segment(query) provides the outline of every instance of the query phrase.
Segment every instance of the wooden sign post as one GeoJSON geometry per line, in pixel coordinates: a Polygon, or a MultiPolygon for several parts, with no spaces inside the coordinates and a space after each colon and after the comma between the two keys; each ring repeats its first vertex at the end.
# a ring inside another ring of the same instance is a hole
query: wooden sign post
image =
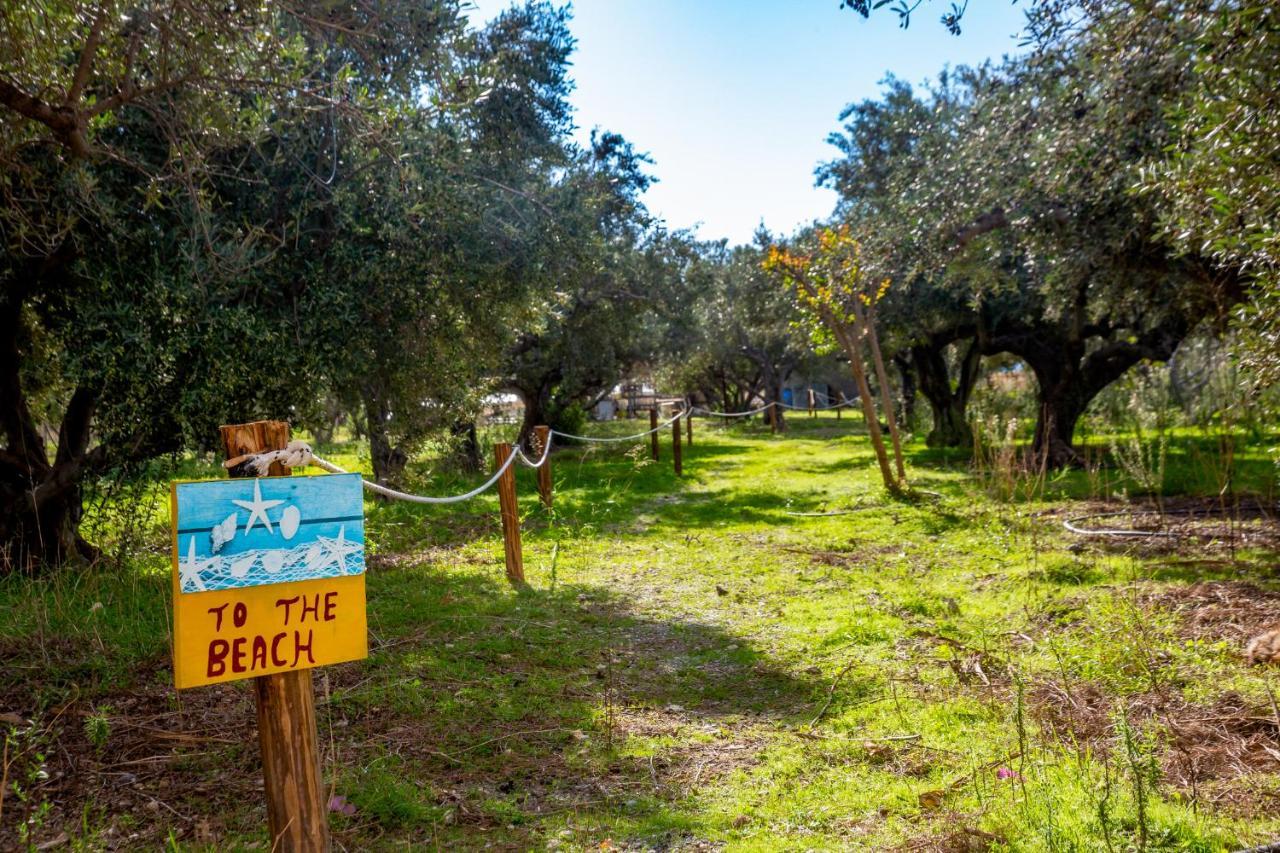
{"type": "MultiPolygon", "coordinates": [[[[525,583],[522,554],[522,549],[514,467],[507,468],[497,482],[504,542],[504,553],[507,579],[512,585],[520,586],[525,583]]],[[[513,451],[510,443],[496,443],[494,447],[496,470],[504,466],[513,451]]]]}
{"type": "Polygon", "coordinates": [[[537,445],[536,451],[540,457],[546,453],[544,463],[538,470],[537,476],[539,493],[542,502],[549,510],[552,506],[553,494],[551,463],[550,456],[547,450],[550,442],[550,426],[540,425],[534,428],[537,445]]]}
{"type": "Polygon", "coordinates": [[[651,453],[653,461],[659,461],[659,455],[658,418],[658,411],[656,407],[651,407],[650,412],[651,446],[651,453]]]}
{"type": "MultiPolygon", "coordinates": [[[[311,667],[367,657],[363,538],[363,494],[359,475],[288,477],[289,469],[276,465],[260,480],[242,463],[230,469],[231,480],[174,483],[171,488],[173,539],[174,674],[179,689],[253,677],[272,850],[327,851],[330,845],[324,792],[321,779],[311,667]]],[[[222,439],[228,459],[285,447],[290,433],[285,422],[266,421],[221,427],[222,439]]]]}
{"type": "Polygon", "coordinates": [[[673,445],[673,463],[674,471],[677,476],[682,476],[682,453],[681,430],[681,418],[678,417],[672,421],[673,445]]]}

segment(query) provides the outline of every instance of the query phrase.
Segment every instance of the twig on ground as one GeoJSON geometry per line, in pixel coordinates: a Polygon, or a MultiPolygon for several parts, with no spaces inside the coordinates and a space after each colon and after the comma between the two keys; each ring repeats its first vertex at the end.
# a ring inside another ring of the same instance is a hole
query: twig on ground
{"type": "Polygon", "coordinates": [[[569,730],[564,727],[552,727],[543,729],[519,731],[488,739],[451,754],[439,751],[432,750],[431,753],[457,763],[461,763],[457,756],[496,742],[520,736],[569,730]]]}
{"type": "Polygon", "coordinates": [[[834,694],[844,676],[859,662],[855,659],[846,664],[837,674],[830,685],[826,699],[816,715],[808,725],[809,730],[813,729],[826,713],[830,706],[834,698],[834,694]]]}
{"type": "Polygon", "coordinates": [[[822,517],[839,516],[855,513],[872,507],[860,506],[847,509],[821,512],[786,512],[785,515],[796,517],[822,517]]]}

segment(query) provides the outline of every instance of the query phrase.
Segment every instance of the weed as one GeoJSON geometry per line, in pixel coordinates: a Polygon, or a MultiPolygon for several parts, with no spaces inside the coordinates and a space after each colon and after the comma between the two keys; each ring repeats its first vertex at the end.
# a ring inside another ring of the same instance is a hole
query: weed
{"type": "Polygon", "coordinates": [[[105,705],[99,707],[86,716],[84,722],[84,731],[87,739],[97,752],[101,753],[106,747],[111,736],[110,706],[105,705]]]}

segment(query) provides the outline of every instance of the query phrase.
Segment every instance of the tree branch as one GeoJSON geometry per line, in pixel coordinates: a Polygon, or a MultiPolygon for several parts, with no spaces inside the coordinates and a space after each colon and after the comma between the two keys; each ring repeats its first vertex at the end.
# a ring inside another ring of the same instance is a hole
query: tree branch
{"type": "Polygon", "coordinates": [[[953,236],[958,244],[963,246],[980,235],[1009,226],[1009,219],[1003,207],[997,207],[992,210],[979,216],[969,224],[955,229],[953,236]]]}
{"type": "Polygon", "coordinates": [[[110,14],[112,3],[108,0],[100,5],[98,14],[95,18],[81,53],[74,77],[64,99],[64,105],[70,108],[80,97],[87,83],[100,40],[102,31],[110,14]]]}
{"type": "Polygon", "coordinates": [[[77,157],[88,158],[91,153],[80,117],[76,111],[68,107],[55,107],[25,92],[7,79],[0,78],[0,104],[29,119],[44,125],[77,157]]]}

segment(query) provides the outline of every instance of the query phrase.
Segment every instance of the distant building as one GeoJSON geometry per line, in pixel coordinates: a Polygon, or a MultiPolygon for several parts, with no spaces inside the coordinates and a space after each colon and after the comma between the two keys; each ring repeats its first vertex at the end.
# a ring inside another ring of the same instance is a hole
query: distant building
{"type": "Polygon", "coordinates": [[[518,423],[523,419],[525,407],[521,398],[517,394],[505,392],[485,396],[481,401],[481,422],[487,424],[505,424],[518,423]]]}
{"type": "Polygon", "coordinates": [[[843,399],[852,402],[858,399],[856,384],[851,378],[832,376],[818,376],[810,377],[793,374],[784,385],[782,392],[782,402],[789,406],[807,407],[809,389],[815,392],[815,402],[818,407],[831,406],[843,399]]]}
{"type": "Polygon", "coordinates": [[[617,384],[609,394],[599,400],[590,413],[593,419],[602,421],[625,417],[629,418],[646,417],[651,408],[657,407],[662,415],[669,417],[676,407],[683,404],[683,397],[660,393],[653,385],[641,380],[632,380],[617,384]]]}

